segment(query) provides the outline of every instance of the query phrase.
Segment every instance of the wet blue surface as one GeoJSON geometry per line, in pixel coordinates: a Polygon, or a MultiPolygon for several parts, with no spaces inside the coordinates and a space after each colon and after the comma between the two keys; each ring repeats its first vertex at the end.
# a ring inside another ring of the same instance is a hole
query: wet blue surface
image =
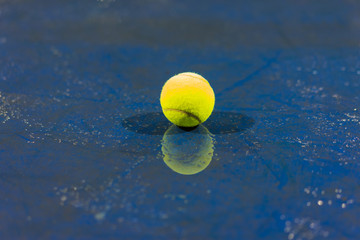
{"type": "Polygon", "coordinates": [[[360,239],[360,147],[360,48],[360,4],[356,1],[221,1],[137,1],[104,0],[100,1],[41,1],[3,0],[0,4],[0,239],[360,239]],[[194,71],[204,76],[214,88],[216,99],[215,110],[209,120],[191,132],[172,126],[162,115],[159,100],[162,85],[171,76],[184,71],[194,71]]]}

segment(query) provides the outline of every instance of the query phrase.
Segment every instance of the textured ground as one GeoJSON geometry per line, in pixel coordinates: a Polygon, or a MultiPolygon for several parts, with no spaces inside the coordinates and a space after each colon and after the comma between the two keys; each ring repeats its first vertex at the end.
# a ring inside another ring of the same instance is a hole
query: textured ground
{"type": "Polygon", "coordinates": [[[195,5],[190,1],[157,0],[153,1],[88,0],[79,1],[1,0],[0,8],[0,239],[90,239],[281,239],[360,239],[360,48],[360,4],[356,0],[334,1],[198,1],[195,5]],[[159,98],[162,85],[172,75],[185,71],[198,72],[210,81],[216,95],[215,112],[203,126],[190,132],[173,129],[161,113],[159,98]],[[174,159],[210,159],[209,166],[197,174],[186,176],[170,169],[163,159],[170,151],[174,159]]]}

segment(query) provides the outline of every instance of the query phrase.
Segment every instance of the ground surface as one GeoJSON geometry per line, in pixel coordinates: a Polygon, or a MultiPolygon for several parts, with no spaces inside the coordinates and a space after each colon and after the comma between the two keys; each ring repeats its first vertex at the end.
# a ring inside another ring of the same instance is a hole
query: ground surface
{"type": "Polygon", "coordinates": [[[334,1],[199,1],[147,0],[123,1],[117,0],[49,1],[1,0],[0,8],[0,239],[131,239],[360,239],[360,50],[360,3],[354,0],[334,1]],[[215,113],[200,127],[189,133],[173,127],[162,115],[159,103],[160,90],[164,82],[173,75],[185,71],[198,72],[210,81],[216,95],[215,113]],[[210,165],[195,175],[181,175],[163,162],[167,155],[170,159],[206,162],[210,165]]]}

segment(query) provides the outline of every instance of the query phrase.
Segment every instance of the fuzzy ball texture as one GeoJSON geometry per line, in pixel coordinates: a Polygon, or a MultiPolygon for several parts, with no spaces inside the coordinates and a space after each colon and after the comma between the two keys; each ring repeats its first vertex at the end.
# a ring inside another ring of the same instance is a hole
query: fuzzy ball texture
{"type": "Polygon", "coordinates": [[[188,72],[181,73],[170,78],[163,87],[160,98],[162,109],[164,114],[169,121],[180,127],[193,127],[205,122],[212,113],[215,103],[215,97],[214,92],[208,81],[199,74],[188,72]]]}

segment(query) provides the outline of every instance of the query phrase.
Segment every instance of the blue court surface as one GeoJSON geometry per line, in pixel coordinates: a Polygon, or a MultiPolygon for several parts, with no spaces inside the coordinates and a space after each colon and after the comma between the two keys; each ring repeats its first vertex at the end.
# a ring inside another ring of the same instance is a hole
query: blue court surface
{"type": "Polygon", "coordinates": [[[360,239],[360,2],[355,0],[247,1],[97,0],[1,0],[0,8],[0,239],[224,239],[353,240],[360,239]],[[183,130],[171,124],[163,115],[159,100],[161,89],[166,80],[179,72],[195,72],[204,76],[214,89],[216,100],[214,112],[206,122],[191,130],[183,130]]]}

